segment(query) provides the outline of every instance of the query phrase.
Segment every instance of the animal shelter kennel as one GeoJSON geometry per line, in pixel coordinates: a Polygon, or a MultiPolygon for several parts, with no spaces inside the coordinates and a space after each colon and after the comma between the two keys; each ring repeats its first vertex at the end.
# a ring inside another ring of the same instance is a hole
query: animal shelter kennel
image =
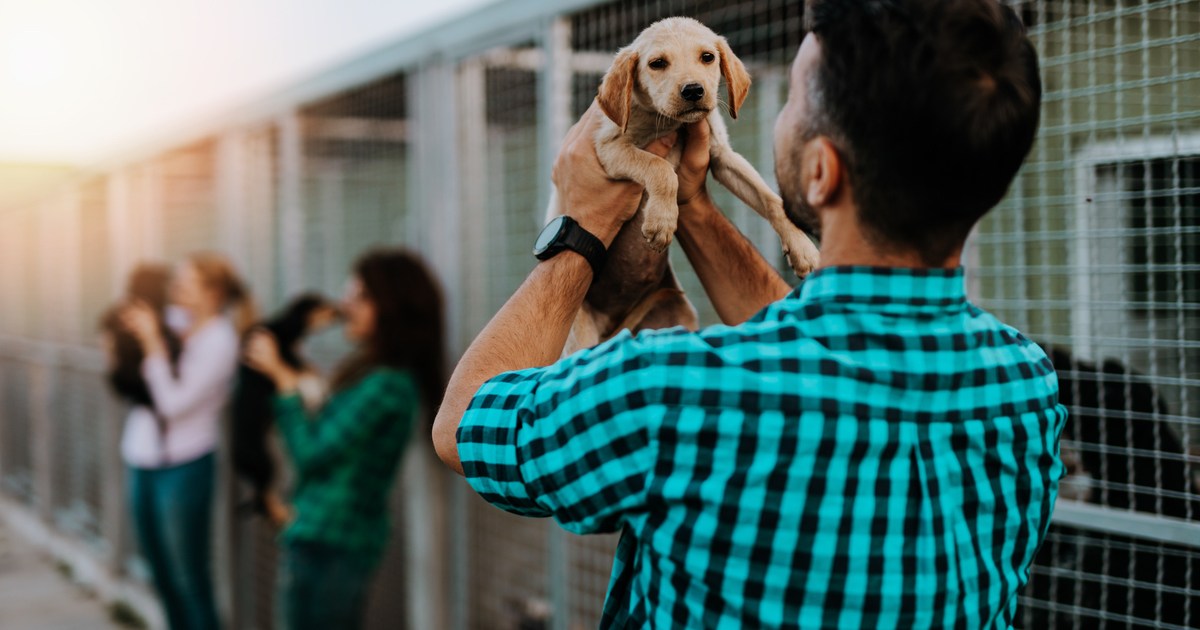
{"type": "MultiPolygon", "coordinates": [[[[458,355],[534,266],[529,250],[544,218],[557,143],[590,102],[614,52],[657,18],[693,16],[726,37],[755,78],[748,101],[730,128],[733,146],[772,180],[774,119],[786,98],[788,67],[803,36],[802,2],[783,0],[505,0],[310,78],[199,128],[189,128],[112,161],[34,203],[0,211],[0,497],[69,545],[71,559],[135,582],[146,578],[132,545],[117,444],[123,412],[106,390],[95,324],[137,260],[176,261],[195,249],[224,251],[236,260],[265,311],[308,289],[337,295],[354,256],[374,244],[402,244],[431,262],[446,291],[451,356],[458,355]]],[[[976,229],[965,255],[970,296],[1053,352],[1071,419],[1061,445],[1071,470],[1021,602],[1018,624],[1030,628],[1200,627],[1200,4],[1193,0],[1021,0],[1012,3],[1026,22],[1040,54],[1045,90],[1039,140],[1007,199],[976,229]]],[[[577,537],[546,521],[515,518],[487,505],[437,463],[426,440],[415,439],[394,498],[396,534],[370,603],[371,628],[594,628],[603,604],[616,537],[577,537]]],[[[237,484],[226,470],[220,483],[216,566],[223,614],[239,628],[272,628],[275,542],[267,526],[236,514],[237,484]]],[[[718,186],[718,202],[746,235],[787,270],[771,227],[718,186]]],[[[718,320],[677,246],[673,264],[706,325],[718,320]]],[[[336,333],[315,338],[311,353],[325,365],[344,348],[336,333]]]]}

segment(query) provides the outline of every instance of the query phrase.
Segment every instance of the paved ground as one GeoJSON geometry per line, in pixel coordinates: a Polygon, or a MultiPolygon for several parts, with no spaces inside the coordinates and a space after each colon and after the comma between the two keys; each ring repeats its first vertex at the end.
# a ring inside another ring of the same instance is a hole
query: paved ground
{"type": "Polygon", "coordinates": [[[108,630],[120,627],[111,622],[105,605],[71,582],[55,565],[54,561],[31,548],[11,532],[0,518],[0,628],[7,630],[108,630]]]}

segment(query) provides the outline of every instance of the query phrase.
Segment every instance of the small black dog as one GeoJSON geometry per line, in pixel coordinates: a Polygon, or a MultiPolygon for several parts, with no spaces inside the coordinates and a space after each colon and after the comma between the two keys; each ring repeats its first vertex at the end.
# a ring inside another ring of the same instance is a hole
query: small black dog
{"type": "MultiPolygon", "coordinates": [[[[249,502],[241,507],[252,512],[273,518],[268,502],[269,490],[275,478],[276,465],[267,447],[267,436],[273,421],[272,399],[276,391],[275,385],[269,378],[245,365],[240,365],[231,405],[233,463],[237,473],[251,485],[253,494],[249,502]]],[[[305,335],[321,324],[319,313],[334,313],[332,304],[319,295],[305,294],[295,299],[277,316],[256,326],[255,330],[264,329],[273,335],[277,343],[282,361],[296,370],[305,370],[309,367],[299,354],[299,344],[305,335]]]]}
{"type": "MultiPolygon", "coordinates": [[[[1159,417],[1170,413],[1165,403],[1145,377],[1111,358],[1098,364],[1080,360],[1064,349],[1048,347],[1048,353],[1059,375],[1059,400],[1070,413],[1061,438],[1077,451],[1079,467],[1098,485],[1085,495],[1089,503],[1183,519],[1200,517],[1200,497],[1194,491],[1184,469],[1185,448],[1173,427],[1159,417]]],[[[1059,607],[1028,607],[1024,614],[1029,628],[1127,628],[1141,625],[1146,620],[1183,625],[1189,614],[1193,624],[1200,620],[1200,598],[1187,598],[1189,564],[1192,574],[1200,577],[1200,555],[1193,549],[1146,541],[1139,538],[1053,525],[1035,560],[1026,596],[1033,600],[1057,603],[1059,607]],[[1104,621],[1087,613],[1093,609],[1112,617],[1104,621]]]]}
{"type": "Polygon", "coordinates": [[[144,357],[144,353],[138,341],[121,322],[120,315],[124,308],[139,301],[149,305],[154,311],[158,319],[160,331],[166,344],[171,364],[175,366],[178,360],[182,345],[179,337],[166,324],[165,316],[171,272],[165,265],[143,264],[136,267],[130,276],[124,298],[105,312],[99,323],[99,329],[111,338],[113,359],[108,376],[109,384],[118,397],[134,405],[145,406],[155,413],[162,439],[166,440],[166,422],[155,410],[153,397],[141,375],[141,367],[144,357]]]}

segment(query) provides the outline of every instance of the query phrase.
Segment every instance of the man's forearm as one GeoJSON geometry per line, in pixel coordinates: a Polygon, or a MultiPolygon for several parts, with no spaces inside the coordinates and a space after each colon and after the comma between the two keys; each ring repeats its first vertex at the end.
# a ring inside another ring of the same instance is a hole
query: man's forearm
{"type": "Polygon", "coordinates": [[[566,252],[550,260],[539,264],[522,285],[472,343],[456,366],[435,421],[433,436],[436,450],[443,461],[462,475],[462,467],[458,457],[456,433],[461,420],[473,396],[484,382],[503,372],[552,364],[560,357],[576,314],[582,303],[592,279],[592,272],[584,258],[572,252],[566,252]]]}
{"type": "Polygon", "coordinates": [[[767,305],[786,296],[791,289],[775,269],[720,211],[706,193],[680,209],[678,239],[723,323],[731,325],[743,323],[767,305]]]}

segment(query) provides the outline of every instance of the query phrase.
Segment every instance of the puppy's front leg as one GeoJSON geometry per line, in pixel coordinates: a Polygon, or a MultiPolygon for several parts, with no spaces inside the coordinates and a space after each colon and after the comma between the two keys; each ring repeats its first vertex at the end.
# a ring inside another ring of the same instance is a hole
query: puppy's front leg
{"type": "Polygon", "coordinates": [[[642,210],[644,219],[642,227],[642,233],[649,246],[656,251],[664,251],[670,244],[677,227],[678,215],[677,193],[678,183],[673,166],[667,160],[640,149],[622,139],[598,142],[596,155],[609,176],[616,179],[628,179],[643,185],[648,196],[642,210]]]}
{"type": "Polygon", "coordinates": [[[715,179],[767,220],[780,237],[785,255],[797,276],[803,278],[815,268],[819,259],[819,252],[808,237],[787,218],[781,198],[772,191],[760,175],[745,158],[726,145],[713,142],[710,154],[710,169],[715,179]]]}

